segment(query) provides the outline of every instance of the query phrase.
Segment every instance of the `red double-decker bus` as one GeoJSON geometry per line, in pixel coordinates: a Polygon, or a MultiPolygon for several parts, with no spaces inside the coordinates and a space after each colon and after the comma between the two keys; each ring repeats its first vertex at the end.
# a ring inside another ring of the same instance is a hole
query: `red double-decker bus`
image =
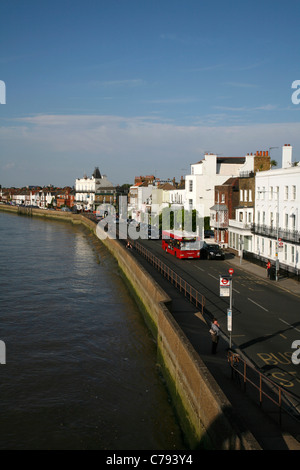
{"type": "Polygon", "coordinates": [[[164,251],[171,254],[180,259],[193,258],[200,258],[200,237],[192,233],[187,232],[179,230],[178,231],[174,230],[168,230],[162,231],[162,247],[164,251]]]}

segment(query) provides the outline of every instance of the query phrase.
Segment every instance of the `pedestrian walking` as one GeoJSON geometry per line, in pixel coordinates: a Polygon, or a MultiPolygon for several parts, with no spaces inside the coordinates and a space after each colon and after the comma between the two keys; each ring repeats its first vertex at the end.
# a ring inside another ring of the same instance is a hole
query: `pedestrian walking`
{"type": "Polygon", "coordinates": [[[216,319],[214,318],[212,323],[211,326],[210,331],[212,342],[212,348],[211,352],[212,354],[216,354],[217,350],[217,347],[219,339],[220,327],[216,319]]]}
{"type": "Polygon", "coordinates": [[[267,277],[270,277],[271,265],[271,263],[269,259],[266,266],[267,270],[267,277]]]}

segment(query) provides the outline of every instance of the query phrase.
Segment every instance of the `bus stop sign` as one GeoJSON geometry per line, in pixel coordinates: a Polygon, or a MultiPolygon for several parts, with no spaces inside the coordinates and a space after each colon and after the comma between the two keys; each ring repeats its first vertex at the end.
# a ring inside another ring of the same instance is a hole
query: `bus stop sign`
{"type": "Polygon", "coordinates": [[[223,297],[229,297],[230,295],[230,288],[231,280],[230,276],[226,276],[222,275],[224,276],[220,276],[220,296],[223,297]]]}

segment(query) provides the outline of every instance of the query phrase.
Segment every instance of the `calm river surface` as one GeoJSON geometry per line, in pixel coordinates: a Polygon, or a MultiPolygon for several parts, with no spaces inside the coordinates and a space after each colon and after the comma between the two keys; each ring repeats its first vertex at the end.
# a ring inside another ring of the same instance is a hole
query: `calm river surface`
{"type": "Polygon", "coordinates": [[[181,433],[166,391],[157,371],[156,362],[156,347],[137,307],[124,284],[115,261],[102,245],[83,229],[61,222],[55,222],[0,212],[0,339],[6,344],[6,364],[0,365],[0,449],[47,449],[168,450],[185,449],[181,433]]]}

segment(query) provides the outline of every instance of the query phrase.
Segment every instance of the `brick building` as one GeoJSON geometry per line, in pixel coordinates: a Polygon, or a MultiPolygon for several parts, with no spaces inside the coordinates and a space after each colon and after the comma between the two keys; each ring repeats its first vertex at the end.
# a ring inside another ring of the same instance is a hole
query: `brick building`
{"type": "Polygon", "coordinates": [[[234,218],[235,214],[235,209],[239,201],[239,180],[238,176],[233,178],[230,178],[222,185],[215,186],[215,204],[211,207],[210,222],[211,227],[214,231],[214,235],[215,241],[224,247],[228,247],[228,237],[229,219],[234,218]]]}

